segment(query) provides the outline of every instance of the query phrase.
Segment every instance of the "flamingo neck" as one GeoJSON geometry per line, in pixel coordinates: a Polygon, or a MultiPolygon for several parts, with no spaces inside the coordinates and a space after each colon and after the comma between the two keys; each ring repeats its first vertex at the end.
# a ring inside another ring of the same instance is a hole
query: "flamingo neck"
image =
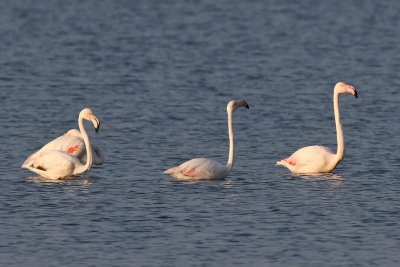
{"type": "Polygon", "coordinates": [[[81,165],[78,169],[77,167],[76,173],[81,173],[90,170],[93,162],[93,158],[91,146],[89,138],[83,124],[83,118],[80,116],[78,121],[79,125],[80,133],[81,131],[81,136],[84,140],[84,141],[86,148],[87,160],[85,164],[86,165],[81,165]]]}
{"type": "Polygon", "coordinates": [[[336,127],[337,135],[337,152],[335,157],[337,161],[338,162],[339,162],[343,159],[345,151],[344,142],[344,140],[342,126],[340,119],[339,104],[339,94],[336,90],[334,93],[334,111],[336,127]]]}
{"type": "Polygon", "coordinates": [[[229,138],[230,144],[229,151],[229,155],[227,165],[229,172],[231,170],[234,162],[234,137],[232,123],[232,116],[233,112],[234,111],[230,110],[228,112],[228,122],[229,138]]]}

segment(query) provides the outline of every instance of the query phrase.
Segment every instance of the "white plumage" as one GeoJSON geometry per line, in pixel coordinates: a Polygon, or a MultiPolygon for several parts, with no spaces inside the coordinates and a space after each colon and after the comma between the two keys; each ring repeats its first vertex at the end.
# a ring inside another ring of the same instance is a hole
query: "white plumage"
{"type": "MultiPolygon", "coordinates": [[[[80,131],[76,129],[72,129],[63,135],[53,140],[34,153],[29,156],[24,162],[23,166],[29,162],[35,160],[44,155],[47,151],[57,150],[66,152],[71,154],[75,156],[82,162],[86,162],[87,160],[86,148],[84,140],[80,131]]],[[[101,165],[104,161],[104,157],[100,149],[95,145],[91,141],[91,146],[93,157],[93,165],[101,165]]],[[[97,123],[94,120],[93,123],[97,123]]],[[[97,127],[96,125],[93,126],[97,127]]]]}
{"type": "Polygon", "coordinates": [[[291,172],[300,174],[315,173],[324,173],[331,172],[344,157],[344,142],[342,126],[340,121],[339,104],[339,95],[347,92],[353,94],[357,99],[358,95],[354,87],[341,82],[340,82],[335,85],[334,92],[334,110],[337,135],[337,153],[332,152],[329,148],[322,146],[310,146],[299,149],[288,158],[277,162],[276,165],[282,165],[288,168],[291,172]]]}
{"type": "MultiPolygon", "coordinates": [[[[45,150],[36,152],[37,153],[37,157],[30,156],[21,167],[26,168],[40,175],[45,178],[52,179],[64,178],[88,171],[90,170],[93,162],[93,155],[89,138],[83,126],[83,119],[92,121],[95,127],[97,133],[100,123],[98,119],[89,108],[85,108],[80,112],[78,122],[79,126],[86,150],[87,160],[84,166],[79,159],[73,154],[61,150],[57,150],[59,143],[57,139],[62,139],[63,135],[55,140],[53,140],[58,142],[50,142],[45,150]]],[[[74,137],[67,140],[74,143],[78,137],[74,137]]]]}
{"type": "Polygon", "coordinates": [[[230,144],[229,157],[226,166],[214,160],[209,159],[205,158],[196,158],[188,161],[178,166],[169,169],[163,172],[172,176],[179,179],[192,179],[196,180],[207,179],[224,179],[230,172],[232,168],[234,159],[234,144],[233,139],[232,118],[232,114],[238,107],[243,106],[249,108],[248,104],[243,100],[238,100],[234,101],[230,101],[227,106],[228,120],[228,124],[230,144]]]}

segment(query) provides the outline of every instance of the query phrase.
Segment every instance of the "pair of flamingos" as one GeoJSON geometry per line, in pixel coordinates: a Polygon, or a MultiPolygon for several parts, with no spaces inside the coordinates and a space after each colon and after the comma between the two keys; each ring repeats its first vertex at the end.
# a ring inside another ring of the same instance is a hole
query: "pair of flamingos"
{"type": "Polygon", "coordinates": [[[23,164],[21,168],[26,168],[36,173],[45,178],[52,179],[56,179],[70,177],[90,170],[93,164],[100,165],[104,162],[104,158],[100,150],[94,145],[90,141],[83,124],[83,119],[92,121],[97,133],[101,122],[92,112],[89,108],[85,108],[80,112],[78,121],[80,131],[73,129],[70,130],[65,134],[52,141],[28,157],[23,164]],[[86,161],[86,165],[81,163],[86,161]]]}
{"type": "MultiPolygon", "coordinates": [[[[79,119],[79,124],[80,132],[74,129],[54,140],[32,155],[26,160],[22,166],[46,178],[57,179],[75,175],[90,170],[93,163],[98,165],[102,164],[104,159],[99,149],[91,144],[87,134],[83,126],[83,119],[92,121],[97,132],[100,123],[96,116],[92,114],[91,110],[86,108],[80,112],[79,119]],[[85,166],[80,162],[86,161],[85,166]],[[93,159],[93,154],[95,157],[95,162],[93,159]]],[[[342,126],[340,121],[339,106],[339,95],[347,92],[358,98],[357,92],[354,87],[341,82],[334,86],[334,111],[337,134],[337,154],[333,153],[329,148],[322,146],[310,146],[299,149],[288,158],[277,162],[276,165],[282,165],[288,168],[291,172],[300,174],[321,173],[331,172],[344,157],[344,143],[342,126]]],[[[204,158],[195,158],[184,163],[179,166],[168,169],[164,173],[179,179],[189,180],[194,179],[198,180],[205,179],[224,179],[231,171],[234,161],[234,147],[232,123],[232,114],[239,106],[249,107],[245,100],[237,100],[235,101],[230,101],[227,106],[230,147],[228,161],[226,165],[210,159],[204,158]]]]}

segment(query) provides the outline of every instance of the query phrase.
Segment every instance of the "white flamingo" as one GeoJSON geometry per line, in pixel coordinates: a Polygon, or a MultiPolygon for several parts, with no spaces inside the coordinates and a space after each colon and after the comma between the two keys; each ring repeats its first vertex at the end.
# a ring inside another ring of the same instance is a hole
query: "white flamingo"
{"type": "Polygon", "coordinates": [[[230,101],[227,105],[228,121],[229,135],[230,145],[228,161],[226,165],[224,165],[214,160],[209,159],[205,158],[196,158],[188,161],[178,166],[169,169],[163,172],[172,176],[179,179],[186,179],[184,180],[192,179],[196,180],[207,179],[224,179],[230,172],[232,168],[234,160],[234,145],[232,123],[232,114],[238,107],[243,106],[248,109],[249,107],[245,100],[238,100],[234,101],[230,101]]]}
{"type": "Polygon", "coordinates": [[[282,165],[288,168],[291,172],[300,174],[311,173],[324,173],[331,172],[344,157],[344,142],[342,126],[340,121],[339,104],[339,95],[348,92],[358,98],[357,92],[355,88],[342,82],[340,82],[335,85],[333,98],[334,106],[334,111],[337,135],[337,154],[333,153],[329,148],[322,146],[309,146],[299,149],[288,158],[277,162],[276,165],[282,165]]]}
{"type": "Polygon", "coordinates": [[[92,165],[93,157],[90,141],[83,124],[83,119],[85,119],[93,122],[96,132],[98,131],[100,124],[98,119],[89,108],[85,108],[80,112],[78,122],[80,131],[84,141],[86,149],[87,159],[85,166],[81,162],[76,156],[67,152],[58,150],[51,150],[46,152],[38,158],[29,161],[23,164],[21,168],[26,168],[36,173],[45,178],[52,179],[58,179],[73,176],[90,170],[92,165]]]}
{"type": "MultiPolygon", "coordinates": [[[[87,155],[86,154],[86,148],[84,140],[82,135],[80,131],[76,129],[72,129],[63,135],[53,140],[31,155],[26,159],[22,166],[23,166],[34,160],[35,160],[42,156],[47,152],[53,150],[58,150],[66,152],[72,154],[78,158],[82,162],[86,162],[87,155]]],[[[101,165],[104,161],[104,157],[100,149],[96,145],[91,142],[93,158],[93,165],[101,165]]],[[[93,119],[92,122],[97,129],[98,120],[93,119]]]]}

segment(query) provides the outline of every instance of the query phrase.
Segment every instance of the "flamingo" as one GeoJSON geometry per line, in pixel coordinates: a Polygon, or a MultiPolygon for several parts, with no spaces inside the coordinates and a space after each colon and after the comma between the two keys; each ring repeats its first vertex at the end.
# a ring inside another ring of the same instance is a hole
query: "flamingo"
{"type": "Polygon", "coordinates": [[[335,84],[333,97],[334,107],[334,111],[337,135],[337,153],[332,152],[328,147],[320,146],[309,146],[299,149],[288,158],[277,162],[276,165],[282,165],[288,168],[291,172],[300,174],[313,173],[330,173],[344,157],[344,142],[342,126],[340,121],[339,104],[339,95],[346,92],[352,94],[355,98],[359,98],[355,88],[342,82],[335,84]]]}
{"type": "Polygon", "coordinates": [[[52,179],[58,179],[73,176],[90,170],[93,162],[93,155],[89,138],[83,124],[83,119],[85,119],[93,122],[97,134],[100,124],[98,119],[89,108],[85,108],[80,112],[78,120],[80,132],[86,148],[87,160],[84,166],[79,159],[74,154],[59,150],[49,150],[39,157],[29,160],[22,165],[22,168],[26,168],[36,173],[45,178],[52,179]]]}
{"type": "Polygon", "coordinates": [[[243,106],[249,109],[249,107],[245,100],[237,100],[235,101],[231,101],[227,104],[228,122],[229,135],[230,145],[228,161],[226,165],[224,165],[214,160],[209,159],[205,158],[197,158],[187,161],[179,166],[168,169],[164,173],[172,176],[178,179],[182,179],[187,180],[192,179],[197,180],[224,179],[230,172],[232,168],[234,161],[234,145],[232,123],[232,114],[238,107],[243,106]]]}
{"type": "MultiPolygon", "coordinates": [[[[82,162],[86,162],[87,155],[84,141],[80,131],[76,129],[71,129],[66,133],[53,140],[31,155],[24,162],[23,166],[32,161],[42,156],[47,152],[53,150],[57,150],[64,151],[70,153],[74,155],[82,162]]],[[[93,165],[101,165],[104,161],[104,157],[100,149],[95,145],[91,142],[93,158],[93,165]]],[[[95,127],[97,127],[98,120],[91,120],[95,127]]]]}

